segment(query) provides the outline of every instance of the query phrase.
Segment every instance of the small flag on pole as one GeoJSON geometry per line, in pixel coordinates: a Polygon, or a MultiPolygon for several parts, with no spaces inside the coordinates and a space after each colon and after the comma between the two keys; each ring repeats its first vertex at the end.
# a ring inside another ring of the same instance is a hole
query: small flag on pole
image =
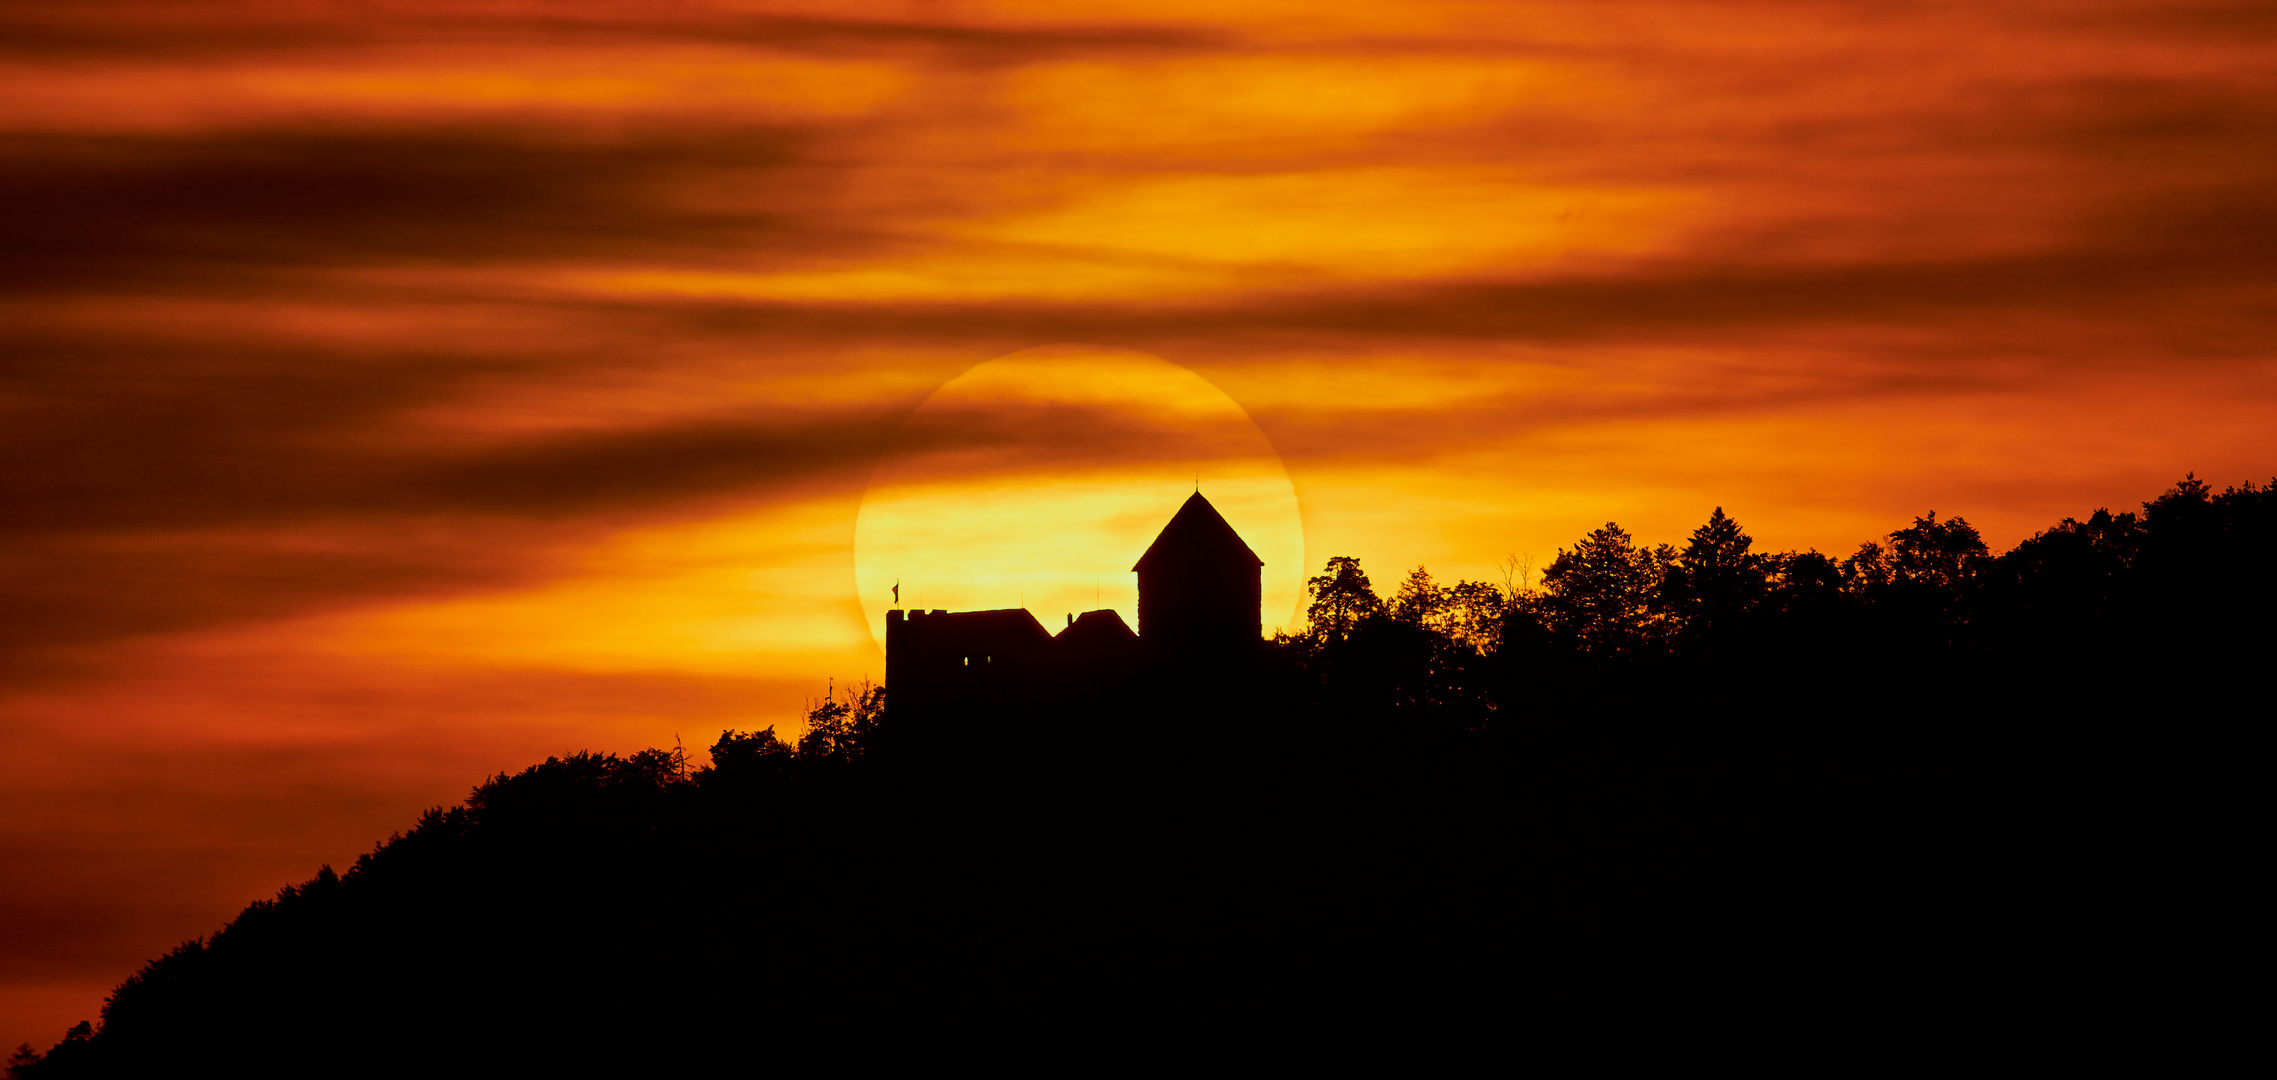
{"type": "Polygon", "coordinates": [[[899,584],[898,579],[892,588],[892,592],[895,605],[898,606],[899,602],[899,584]]]}

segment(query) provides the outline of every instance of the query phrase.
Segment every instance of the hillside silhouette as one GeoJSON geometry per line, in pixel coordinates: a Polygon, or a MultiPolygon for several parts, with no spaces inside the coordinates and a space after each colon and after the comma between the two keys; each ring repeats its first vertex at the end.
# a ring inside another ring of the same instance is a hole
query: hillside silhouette
{"type": "Polygon", "coordinates": [[[95,1025],[10,1063],[12,1080],[156,1074],[202,1066],[237,1075],[471,1072],[676,1073],[977,1056],[1003,1062],[1138,1061],[1223,1037],[1359,1040],[1394,1029],[1424,1056],[1606,991],[1676,993],[1765,979],[1801,998],[1894,994],[1925,984],[1958,1011],[2005,993],[2092,995],[2126,959],[2111,870],[2147,844],[2165,769],[2237,724],[2228,686],[2268,655],[2277,590],[2277,489],[2184,480],[2137,511],[2066,520],[1997,555],[1965,520],[1928,514],[1848,553],[1763,552],[1721,508],[1680,544],[1645,546],[1612,522],[1577,540],[1530,580],[1439,583],[1418,567],[1380,587],[1355,558],[1331,558],[1311,582],[1308,630],[1259,643],[1251,660],[1186,679],[1155,669],[1110,689],[1041,683],[897,724],[890,687],[831,688],[795,743],[765,731],[723,733],[700,768],[675,751],[572,755],[492,778],[336,874],[330,867],[148,965],[118,987],[95,1025]],[[1074,1043],[1121,1049],[1066,1058],[1074,1043]]]}

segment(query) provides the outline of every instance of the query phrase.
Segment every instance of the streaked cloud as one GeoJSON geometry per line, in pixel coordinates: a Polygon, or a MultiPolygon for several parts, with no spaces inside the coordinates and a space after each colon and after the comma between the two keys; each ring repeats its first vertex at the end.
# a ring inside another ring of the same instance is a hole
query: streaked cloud
{"type": "MultiPolygon", "coordinates": [[[[823,681],[877,670],[854,580],[854,512],[891,433],[933,390],[984,360],[1055,340],[1138,348],[1196,370],[1245,409],[1287,465],[1312,551],[1480,577],[1506,552],[1546,557],[1607,517],[1663,540],[1724,505],[1773,547],[1844,548],[1929,509],[1966,515],[2004,545],[2059,516],[2148,497],[2187,468],[2222,484],[2268,477],[2277,392],[2277,18],[2264,3],[1109,3],[1042,3],[312,4],[11,3],[0,19],[0,673],[0,748],[39,782],[1,789],[0,940],[81,943],[0,952],[0,1002],[25,986],[98,986],[326,858],[338,863],[488,770],[583,746],[608,749],[788,720],[823,681]],[[147,879],[182,885],[95,904],[147,879]]],[[[961,417],[917,448],[1041,482],[1058,470],[1108,476],[1162,433],[1130,410],[1056,411],[1087,438],[1039,455],[1032,413],[1005,407],[961,417]]]]}

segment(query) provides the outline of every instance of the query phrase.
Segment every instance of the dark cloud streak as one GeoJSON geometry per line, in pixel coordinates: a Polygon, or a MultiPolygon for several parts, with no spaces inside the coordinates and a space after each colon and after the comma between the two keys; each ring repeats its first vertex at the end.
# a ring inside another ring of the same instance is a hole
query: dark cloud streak
{"type": "Polygon", "coordinates": [[[892,418],[873,409],[786,419],[752,415],[646,429],[618,429],[465,448],[444,437],[425,444],[413,431],[397,431],[390,446],[330,433],[270,399],[250,417],[212,414],[187,402],[66,415],[46,411],[5,437],[11,458],[44,462],[40,470],[14,470],[5,476],[8,531],[25,534],[278,525],[318,518],[459,513],[506,517],[566,514],[652,506],[729,491],[762,490],[868,465],[892,418]],[[260,423],[271,412],[289,414],[281,422],[260,423]]]}
{"type": "MultiPolygon", "coordinates": [[[[18,292],[127,287],[198,289],[207,274],[229,279],[262,269],[579,258],[667,260],[699,264],[729,255],[744,265],[814,246],[818,240],[799,203],[800,185],[781,179],[795,164],[802,139],[781,130],[720,130],[644,139],[581,139],[517,130],[417,128],[320,131],[293,129],[165,138],[20,136],[0,142],[0,225],[10,239],[0,257],[0,284],[18,292]],[[666,190],[677,181],[730,170],[751,186],[778,177],[761,210],[723,211],[676,206],[666,190]]],[[[830,245],[839,254],[862,250],[866,238],[837,222],[830,245]]]]}
{"type": "Polygon", "coordinates": [[[16,4],[0,14],[0,55],[49,59],[299,56],[314,48],[418,42],[540,41],[569,48],[592,42],[618,48],[636,45],[721,44],[827,53],[920,50],[933,59],[956,64],[1016,64],[1056,55],[1122,56],[1235,46],[1230,34],[1135,23],[1017,27],[955,22],[775,15],[683,4],[670,11],[643,9],[631,17],[621,5],[547,5],[541,12],[522,9],[487,12],[465,4],[433,5],[423,12],[409,5],[387,18],[339,19],[261,4],[208,4],[189,14],[176,5],[149,5],[127,18],[118,17],[120,4],[16,4]]]}
{"type": "Polygon", "coordinates": [[[12,613],[0,635],[0,654],[299,614],[358,600],[427,596],[539,581],[558,571],[555,554],[642,517],[686,511],[688,502],[725,497],[761,502],[805,485],[860,485],[893,418],[867,412],[770,423],[759,418],[542,439],[468,452],[418,449],[414,440],[388,454],[249,433],[216,439],[205,431],[174,432],[175,441],[129,446],[84,439],[53,448],[85,457],[74,470],[10,471],[1,501],[12,508],[0,581],[0,607],[12,613]]]}

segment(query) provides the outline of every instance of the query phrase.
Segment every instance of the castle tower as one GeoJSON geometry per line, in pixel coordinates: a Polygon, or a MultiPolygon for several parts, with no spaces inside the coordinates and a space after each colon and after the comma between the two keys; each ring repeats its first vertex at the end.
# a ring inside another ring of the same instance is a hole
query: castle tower
{"type": "Polygon", "coordinates": [[[1197,492],[1186,501],[1132,569],[1138,576],[1139,637],[1149,650],[1158,654],[1239,656],[1254,648],[1261,637],[1261,560],[1207,500],[1197,492]]]}

